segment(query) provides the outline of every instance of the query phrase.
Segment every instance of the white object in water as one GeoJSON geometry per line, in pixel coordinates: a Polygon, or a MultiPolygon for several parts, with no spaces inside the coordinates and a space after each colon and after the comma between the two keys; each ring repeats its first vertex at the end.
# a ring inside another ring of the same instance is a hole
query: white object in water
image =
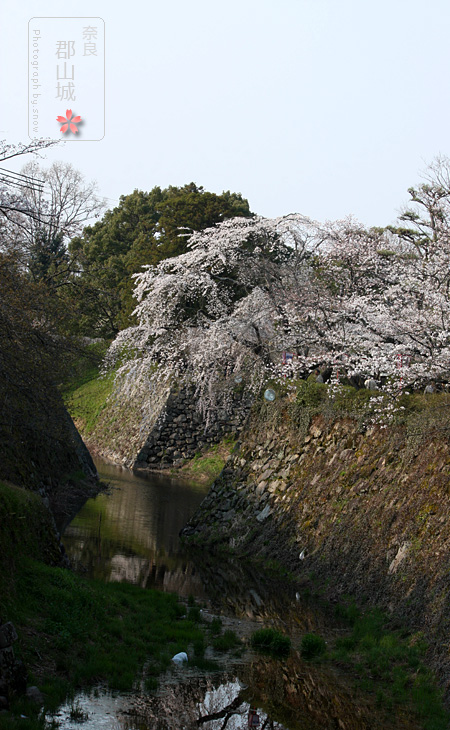
{"type": "Polygon", "coordinates": [[[183,663],[188,662],[188,657],[186,653],[184,652],[180,652],[172,657],[172,661],[176,664],[178,665],[182,665],[183,663]]]}

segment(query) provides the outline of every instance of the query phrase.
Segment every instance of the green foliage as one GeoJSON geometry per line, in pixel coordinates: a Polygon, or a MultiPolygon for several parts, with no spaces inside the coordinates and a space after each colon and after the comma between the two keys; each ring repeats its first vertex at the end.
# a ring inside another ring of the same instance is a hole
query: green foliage
{"type": "Polygon", "coordinates": [[[314,376],[310,376],[307,381],[303,380],[296,381],[292,384],[296,389],[296,397],[294,402],[290,404],[289,409],[290,417],[301,433],[305,435],[310,425],[311,418],[325,407],[328,397],[328,389],[326,385],[321,383],[317,383],[314,376]]]}
{"type": "Polygon", "coordinates": [[[309,633],[302,636],[301,647],[301,655],[305,660],[309,661],[324,655],[326,652],[326,644],[324,639],[320,636],[313,633],[309,633]]]}
{"type": "MultiPolygon", "coordinates": [[[[125,583],[107,583],[85,580],[68,570],[45,564],[36,560],[54,562],[61,557],[48,513],[38,496],[12,485],[0,483],[0,616],[7,616],[15,625],[20,638],[15,647],[16,654],[31,668],[36,667],[36,657],[46,657],[39,677],[31,677],[31,683],[37,684],[45,695],[47,709],[52,710],[67,698],[73,697],[78,688],[104,683],[114,690],[129,691],[145,665],[144,679],[149,687],[155,688],[157,676],[168,668],[172,655],[193,645],[200,656],[206,641],[194,615],[183,621],[184,609],[173,595],[139,588],[125,583]]],[[[26,714],[30,720],[19,724],[31,730],[43,730],[44,724],[37,716],[37,708],[21,699],[13,706],[14,714],[26,714]]],[[[2,727],[14,729],[19,726],[15,717],[4,716],[1,722],[2,727]]],[[[199,612],[198,607],[192,606],[189,612],[199,612]]]]}
{"type": "Polygon", "coordinates": [[[350,386],[341,385],[334,396],[333,401],[333,409],[339,413],[350,415],[355,415],[360,413],[369,403],[374,394],[373,391],[363,388],[360,389],[350,386]]]}
{"type": "Polygon", "coordinates": [[[335,610],[335,614],[336,618],[341,619],[352,627],[361,616],[361,612],[354,602],[350,599],[347,598],[345,603],[341,603],[336,606],[335,610]]]}
{"type": "Polygon", "coordinates": [[[94,431],[98,421],[106,405],[107,400],[113,390],[115,372],[112,371],[106,375],[101,374],[101,365],[108,345],[107,341],[101,340],[88,346],[83,354],[73,361],[69,375],[61,389],[65,404],[73,420],[77,423],[77,427],[83,436],[87,436],[94,431]]]}
{"type": "Polygon", "coordinates": [[[71,416],[77,423],[79,429],[84,436],[88,436],[95,428],[100,415],[106,406],[106,402],[114,387],[114,371],[103,376],[98,376],[92,369],[92,378],[79,387],[70,392],[66,393],[65,398],[66,406],[71,416]]]}
{"type": "Polygon", "coordinates": [[[48,286],[50,291],[54,294],[59,283],[58,279],[61,272],[67,272],[69,262],[69,258],[67,250],[63,240],[64,236],[61,232],[55,233],[50,231],[38,230],[34,240],[30,247],[29,258],[28,264],[31,277],[34,281],[42,281],[48,286]]]}
{"type": "Polygon", "coordinates": [[[291,642],[289,638],[278,631],[274,629],[262,629],[253,633],[251,637],[251,646],[258,651],[280,658],[288,656],[291,650],[291,642]]]}
{"type": "Polygon", "coordinates": [[[336,640],[331,656],[333,660],[345,665],[358,667],[359,687],[366,691],[376,691],[377,703],[385,709],[400,704],[412,706],[423,727],[429,730],[443,730],[448,727],[449,717],[443,708],[441,692],[437,688],[435,678],[423,663],[427,646],[420,634],[409,635],[397,630],[391,630],[388,617],[378,609],[372,609],[366,612],[361,612],[351,600],[336,607],[336,616],[352,627],[351,633],[336,640]]]}
{"type": "Polygon", "coordinates": [[[61,388],[64,398],[68,398],[79,388],[100,376],[101,366],[109,344],[107,340],[99,340],[86,346],[83,351],[71,360],[69,368],[63,384],[61,388]]]}
{"type": "Polygon", "coordinates": [[[346,416],[355,420],[362,428],[371,423],[406,426],[408,441],[412,448],[437,432],[443,437],[450,438],[450,419],[449,415],[450,394],[441,392],[426,395],[421,393],[405,393],[396,397],[386,392],[353,387],[342,383],[332,389],[325,385],[316,382],[312,375],[307,381],[291,381],[291,387],[296,389],[295,402],[290,404],[289,409],[291,418],[301,432],[306,433],[313,416],[321,414],[328,422],[346,416]]]}
{"type": "Polygon", "coordinates": [[[0,414],[0,476],[15,483],[35,487],[40,486],[45,478],[57,479],[66,471],[79,468],[80,462],[72,447],[71,426],[56,385],[63,379],[66,362],[70,354],[71,344],[58,335],[57,313],[48,299],[46,288],[30,283],[20,271],[14,260],[0,254],[0,280],[1,302],[0,327],[0,402],[2,406],[0,414]]]}
{"type": "Polygon", "coordinates": [[[88,713],[82,710],[82,709],[78,703],[73,703],[70,709],[70,721],[76,722],[83,723],[87,721],[88,717],[88,713]]]}
{"type": "Polygon", "coordinates": [[[39,496],[23,488],[0,482],[0,610],[3,600],[9,593],[18,564],[23,557],[32,555],[41,560],[51,563],[60,560],[60,553],[48,510],[45,509],[39,496]]]}
{"type": "Polygon", "coordinates": [[[216,617],[212,621],[209,626],[209,630],[212,636],[216,636],[220,634],[222,630],[222,622],[220,618],[216,617]]]}
{"type": "Polygon", "coordinates": [[[166,258],[186,252],[187,234],[202,230],[228,218],[251,215],[247,201],[239,194],[225,192],[221,195],[210,193],[192,183],[182,187],[154,188],[149,192],[135,190],[131,195],[121,196],[119,206],[106,212],[102,220],[84,229],[83,235],[72,240],[69,247],[72,258],[82,268],[82,274],[73,280],[72,301],[77,310],[78,325],[74,325],[76,333],[106,337],[113,337],[118,331],[134,323],[132,315],[136,303],[132,295],[134,284],[132,274],[140,271],[143,265],[153,265],[166,258]]]}
{"type": "Polygon", "coordinates": [[[196,667],[204,672],[213,672],[222,671],[221,667],[216,661],[208,659],[204,657],[194,657],[190,663],[190,665],[196,667]]]}
{"type": "Polygon", "coordinates": [[[194,656],[197,658],[201,658],[204,657],[206,646],[205,641],[203,637],[202,637],[193,643],[194,656]]]}
{"type": "MultiPolygon", "coordinates": [[[[288,581],[294,580],[293,574],[283,565],[277,560],[273,558],[269,559],[264,561],[263,564],[264,573],[269,577],[273,579],[274,578],[282,579],[288,581]]],[[[250,541],[260,532],[256,527],[253,536],[249,535],[247,539],[250,541]]]]}
{"type": "Polygon", "coordinates": [[[137,675],[147,661],[151,658],[151,669],[147,675],[155,677],[166,668],[173,653],[187,650],[190,643],[199,648],[204,640],[201,631],[191,620],[180,620],[180,608],[174,595],[139,588],[125,583],[106,583],[84,580],[66,569],[52,568],[28,559],[22,561],[14,592],[7,598],[3,596],[0,607],[16,625],[20,637],[19,648],[26,663],[34,665],[36,653],[46,656],[49,664],[58,668],[50,675],[40,679],[38,683],[54,707],[76,688],[104,682],[111,688],[123,691],[130,691],[137,675]],[[33,638],[31,642],[27,630],[33,627],[33,638]]]}
{"type": "Polygon", "coordinates": [[[219,476],[225,464],[224,458],[219,454],[209,454],[202,457],[200,454],[195,456],[193,460],[190,463],[189,469],[194,478],[196,474],[206,475],[212,480],[219,476]]]}
{"type": "Polygon", "coordinates": [[[147,676],[144,683],[147,692],[155,692],[157,689],[159,684],[157,678],[152,676],[147,676]]]}
{"type": "Polygon", "coordinates": [[[188,613],[187,616],[188,620],[193,622],[196,623],[200,623],[202,620],[201,613],[201,609],[197,606],[193,606],[188,609],[188,613]]]}
{"type": "Polygon", "coordinates": [[[306,408],[310,407],[315,408],[317,407],[327,399],[327,386],[322,383],[317,383],[314,379],[310,378],[305,381],[299,381],[297,387],[296,403],[299,407],[306,408]]]}
{"type": "Polygon", "coordinates": [[[234,631],[230,630],[226,630],[223,634],[212,640],[212,644],[213,648],[217,651],[221,651],[223,652],[228,651],[240,645],[241,643],[239,638],[234,631]]]}
{"type": "Polygon", "coordinates": [[[185,234],[211,227],[218,222],[237,216],[247,217],[251,215],[247,201],[239,194],[233,194],[228,191],[219,196],[205,191],[193,182],[180,188],[170,186],[165,192],[166,196],[158,208],[158,232],[160,236],[160,248],[164,258],[178,255],[186,252],[186,241],[185,234]]]}

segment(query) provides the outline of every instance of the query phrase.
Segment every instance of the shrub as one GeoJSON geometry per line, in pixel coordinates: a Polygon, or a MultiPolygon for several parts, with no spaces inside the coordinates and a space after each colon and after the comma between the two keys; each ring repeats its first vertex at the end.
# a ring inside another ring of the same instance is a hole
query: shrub
{"type": "Polygon", "coordinates": [[[228,630],[221,635],[214,639],[212,643],[214,649],[218,651],[228,651],[241,643],[234,631],[228,630]]]}
{"type": "Polygon", "coordinates": [[[202,618],[201,617],[200,608],[196,606],[193,606],[188,610],[187,619],[195,623],[201,622],[202,618]]]}
{"type": "Polygon", "coordinates": [[[325,384],[317,383],[309,380],[307,381],[300,381],[297,390],[296,402],[299,406],[316,408],[327,399],[327,387],[325,384]]]}
{"type": "Polygon", "coordinates": [[[302,639],[301,646],[301,656],[306,660],[310,660],[325,654],[326,650],[326,645],[325,640],[321,637],[313,633],[309,633],[304,635],[302,639]]]}
{"type": "Polygon", "coordinates": [[[212,636],[216,636],[220,634],[222,630],[222,622],[220,618],[216,617],[212,620],[209,629],[212,636]]]}
{"type": "Polygon", "coordinates": [[[251,646],[258,651],[278,657],[285,657],[289,655],[291,648],[291,641],[288,637],[273,629],[262,629],[253,633],[251,637],[251,646]]]}
{"type": "Polygon", "coordinates": [[[204,639],[202,636],[201,638],[195,641],[194,641],[193,645],[194,653],[195,657],[200,658],[204,656],[206,647],[205,644],[204,639]]]}

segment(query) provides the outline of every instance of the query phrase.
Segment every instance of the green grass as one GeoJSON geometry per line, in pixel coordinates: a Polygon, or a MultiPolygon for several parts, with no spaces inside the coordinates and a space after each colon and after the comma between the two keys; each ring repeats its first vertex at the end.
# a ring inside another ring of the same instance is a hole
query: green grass
{"type": "Polygon", "coordinates": [[[54,562],[60,560],[60,552],[49,514],[43,505],[39,496],[23,488],[4,482],[0,482],[0,615],[4,599],[10,591],[13,583],[18,561],[23,557],[32,555],[41,560],[48,562],[54,562]]]}
{"type": "MultiPolygon", "coordinates": [[[[54,709],[63,701],[74,696],[76,689],[103,683],[116,690],[129,691],[140,676],[151,685],[170,664],[170,656],[203,642],[204,631],[197,619],[198,609],[195,605],[190,607],[191,616],[184,618],[185,610],[175,596],[122,583],[107,583],[86,580],[66,569],[54,566],[61,556],[50,518],[39,497],[22,488],[0,482],[0,616],[15,624],[19,637],[14,647],[16,656],[24,661],[30,674],[29,681],[39,687],[45,696],[47,709],[54,709]]],[[[0,727],[11,730],[17,727],[35,730],[44,728],[43,720],[39,720],[36,707],[24,698],[19,698],[12,705],[14,716],[2,716],[0,727]],[[29,720],[17,720],[20,714],[28,715],[29,720]]]]}
{"type": "Polygon", "coordinates": [[[358,673],[357,684],[363,691],[375,692],[379,706],[388,709],[398,706],[409,706],[420,722],[425,730],[447,730],[450,718],[443,706],[442,694],[438,688],[434,676],[424,663],[426,644],[420,634],[409,634],[403,631],[390,629],[389,618],[380,610],[373,609],[363,613],[353,603],[337,606],[336,616],[351,626],[349,634],[336,640],[330,656],[331,660],[358,673]]]}
{"type": "MultiPolygon", "coordinates": [[[[342,383],[331,391],[327,385],[315,382],[313,378],[306,380],[288,380],[291,391],[295,391],[295,400],[289,406],[291,419],[301,432],[306,432],[314,415],[322,415],[328,422],[347,416],[353,419],[362,427],[374,421],[378,423],[405,427],[408,441],[412,447],[418,448],[423,441],[439,433],[439,438],[450,437],[450,394],[445,392],[437,392],[433,394],[426,394],[406,388],[402,391],[398,389],[395,398],[383,389],[373,391],[363,388],[358,388],[342,383]]],[[[281,384],[278,388],[279,395],[285,394],[287,385],[281,384]]]]}
{"type": "Polygon", "coordinates": [[[212,452],[218,451],[218,445],[216,445],[204,456],[198,454],[189,462],[189,470],[193,477],[197,474],[204,475],[213,480],[218,476],[224,467],[225,463],[225,460],[221,454],[212,452]]]}
{"type": "Polygon", "coordinates": [[[241,641],[234,631],[230,630],[227,630],[222,634],[213,639],[212,644],[213,648],[217,651],[225,652],[230,650],[236,647],[241,645],[241,641]]]}
{"type": "MultiPolygon", "coordinates": [[[[181,472],[185,476],[202,483],[212,483],[220,474],[224,467],[227,460],[235,445],[236,434],[232,433],[227,433],[219,443],[207,447],[196,453],[194,457],[185,463],[181,472]]],[[[172,473],[175,473],[175,468],[172,473]]]]}
{"type": "Polygon", "coordinates": [[[64,394],[64,398],[66,406],[71,416],[79,425],[83,435],[88,435],[94,430],[100,415],[105,407],[106,402],[113,389],[115,373],[112,372],[104,376],[97,375],[74,390],[64,394]]]}
{"type": "Polygon", "coordinates": [[[83,435],[89,435],[95,428],[99,417],[105,406],[107,398],[111,394],[114,383],[115,371],[105,375],[101,375],[101,365],[108,345],[106,341],[87,346],[85,354],[80,356],[73,364],[71,373],[66,383],[64,383],[61,389],[65,404],[71,416],[79,425],[83,435]]]}
{"type": "Polygon", "coordinates": [[[105,683],[113,690],[130,691],[146,663],[151,660],[150,676],[156,676],[167,667],[173,654],[203,642],[203,634],[197,623],[188,619],[181,619],[184,609],[175,596],[122,583],[105,583],[85,580],[65,569],[51,567],[28,559],[22,559],[13,594],[2,605],[2,609],[18,629],[20,640],[16,645],[16,653],[39,674],[32,679],[44,693],[48,708],[54,708],[67,697],[73,696],[75,689],[105,683]],[[38,657],[45,658],[44,665],[52,667],[52,672],[40,674],[38,657]]]}
{"type": "Polygon", "coordinates": [[[65,397],[69,397],[73,393],[82,386],[99,377],[101,366],[109,344],[106,340],[86,346],[83,353],[73,360],[66,380],[61,387],[61,391],[65,397]]]}
{"type": "Polygon", "coordinates": [[[219,636],[222,630],[222,622],[220,618],[216,617],[212,620],[212,621],[209,626],[209,629],[211,636],[219,636]]]}

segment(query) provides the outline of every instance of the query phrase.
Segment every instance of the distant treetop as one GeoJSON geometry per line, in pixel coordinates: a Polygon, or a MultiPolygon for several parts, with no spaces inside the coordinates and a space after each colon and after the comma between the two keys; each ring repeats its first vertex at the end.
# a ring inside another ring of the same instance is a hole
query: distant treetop
{"type": "Polygon", "coordinates": [[[137,303],[133,299],[133,282],[130,275],[141,271],[143,265],[153,265],[167,258],[177,256],[187,251],[187,240],[193,233],[201,231],[223,221],[237,216],[252,217],[248,202],[240,193],[224,192],[220,195],[206,191],[192,182],[181,187],[171,186],[167,188],[154,187],[150,192],[136,190],[127,196],[121,196],[119,206],[106,212],[102,220],[84,229],[82,236],[72,239],[69,249],[71,254],[77,261],[82,271],[80,283],[85,287],[80,315],[80,331],[110,337],[133,322],[131,314],[137,303]]]}

